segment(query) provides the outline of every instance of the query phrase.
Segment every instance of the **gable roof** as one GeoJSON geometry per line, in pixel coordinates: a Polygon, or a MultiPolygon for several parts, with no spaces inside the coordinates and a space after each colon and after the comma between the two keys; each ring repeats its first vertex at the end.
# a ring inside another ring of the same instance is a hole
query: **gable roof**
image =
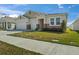
{"type": "Polygon", "coordinates": [[[25,12],[25,15],[29,14],[33,14],[31,13],[35,14],[39,15],[37,14],[46,15],[47,13],[38,12],[29,10],[30,11],[25,12]]]}
{"type": "Polygon", "coordinates": [[[17,20],[22,19],[26,19],[28,17],[22,16],[14,17],[4,16],[6,17],[1,17],[1,20],[7,20],[5,19],[10,20],[17,20]]]}
{"type": "Polygon", "coordinates": [[[30,11],[26,12],[24,13],[26,14],[22,15],[28,18],[36,18],[37,16],[46,15],[48,14],[44,13],[38,12],[33,11],[30,11]]]}
{"type": "Polygon", "coordinates": [[[76,20],[73,21],[69,26],[69,27],[76,23],[78,20],[79,22],[79,17],[77,17],[76,20]]]}
{"type": "Polygon", "coordinates": [[[76,23],[78,20],[79,22],[79,16],[78,19],[77,17],[75,21],[74,20],[72,24],[76,23]]]}
{"type": "Polygon", "coordinates": [[[23,19],[28,18],[22,15],[20,16],[19,16],[16,18],[23,19]]]}
{"type": "Polygon", "coordinates": [[[31,11],[26,12],[24,13],[26,14],[22,15],[28,18],[34,18],[38,16],[42,16],[40,15],[44,16],[55,15],[66,15],[67,17],[67,13],[60,13],[50,14],[39,12],[31,11]]]}

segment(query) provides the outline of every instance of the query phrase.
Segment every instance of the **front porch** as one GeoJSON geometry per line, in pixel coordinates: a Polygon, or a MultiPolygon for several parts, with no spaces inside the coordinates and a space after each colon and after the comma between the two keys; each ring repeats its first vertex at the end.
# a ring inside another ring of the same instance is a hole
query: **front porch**
{"type": "Polygon", "coordinates": [[[0,28],[4,30],[15,30],[16,28],[16,24],[13,22],[0,22],[0,28]]]}

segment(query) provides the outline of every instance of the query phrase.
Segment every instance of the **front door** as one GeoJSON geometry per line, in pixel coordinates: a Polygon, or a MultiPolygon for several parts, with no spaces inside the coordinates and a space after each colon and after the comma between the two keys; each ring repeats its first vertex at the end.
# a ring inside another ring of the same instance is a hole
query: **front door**
{"type": "Polygon", "coordinates": [[[44,19],[39,19],[39,28],[41,31],[44,27],[44,19]]]}

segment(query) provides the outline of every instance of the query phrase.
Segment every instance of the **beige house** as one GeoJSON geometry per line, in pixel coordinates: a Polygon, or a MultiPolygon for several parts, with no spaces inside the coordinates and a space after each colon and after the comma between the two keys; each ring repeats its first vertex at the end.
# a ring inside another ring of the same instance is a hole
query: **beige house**
{"type": "Polygon", "coordinates": [[[76,31],[79,30],[79,18],[78,18],[68,27],[71,28],[71,29],[76,31]]]}
{"type": "Polygon", "coordinates": [[[0,27],[4,28],[6,30],[21,30],[30,31],[38,29],[38,30],[47,29],[53,29],[51,30],[57,29],[57,30],[61,29],[61,24],[64,19],[67,23],[67,14],[66,13],[58,14],[49,14],[37,12],[31,11],[26,12],[24,15],[23,15],[16,18],[8,17],[9,16],[3,17],[0,19],[0,27]]]}

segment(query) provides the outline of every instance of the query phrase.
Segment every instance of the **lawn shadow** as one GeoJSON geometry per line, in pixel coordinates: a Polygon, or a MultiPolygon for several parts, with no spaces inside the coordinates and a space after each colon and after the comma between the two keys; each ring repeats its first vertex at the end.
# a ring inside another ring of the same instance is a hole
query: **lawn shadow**
{"type": "Polygon", "coordinates": [[[75,32],[79,33],[79,30],[75,31],[75,32]]]}

